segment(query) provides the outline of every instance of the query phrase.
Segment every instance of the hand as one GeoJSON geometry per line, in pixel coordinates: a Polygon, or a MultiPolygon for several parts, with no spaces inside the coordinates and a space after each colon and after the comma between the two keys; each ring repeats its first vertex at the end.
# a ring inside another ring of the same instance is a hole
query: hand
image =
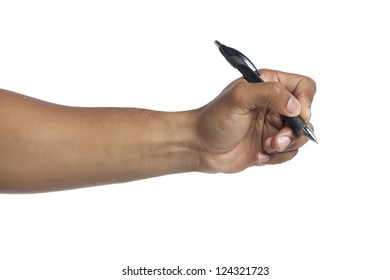
{"type": "Polygon", "coordinates": [[[279,115],[292,116],[300,115],[307,123],[310,118],[310,108],[316,89],[315,83],[312,79],[300,75],[268,70],[261,70],[260,73],[265,82],[256,84],[250,83],[241,78],[234,81],[224,89],[217,98],[205,106],[199,109],[197,123],[197,133],[199,150],[200,170],[206,172],[223,172],[227,173],[238,172],[250,166],[282,163],[291,159],[297,154],[299,148],[307,142],[306,138],[295,135],[292,129],[285,124],[279,115]]]}

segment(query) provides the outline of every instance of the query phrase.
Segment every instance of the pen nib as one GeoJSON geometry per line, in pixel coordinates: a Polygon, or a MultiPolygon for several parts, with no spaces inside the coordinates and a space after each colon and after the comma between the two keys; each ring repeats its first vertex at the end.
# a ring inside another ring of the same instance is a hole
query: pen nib
{"type": "Polygon", "coordinates": [[[309,125],[308,127],[307,125],[302,128],[302,134],[306,136],[308,139],[313,141],[318,144],[317,138],[316,137],[313,132],[309,127],[309,125]]]}

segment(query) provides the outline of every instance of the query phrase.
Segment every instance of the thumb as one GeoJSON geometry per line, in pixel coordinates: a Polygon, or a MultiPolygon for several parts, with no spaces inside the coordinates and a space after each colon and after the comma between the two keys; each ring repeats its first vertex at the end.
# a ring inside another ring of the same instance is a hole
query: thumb
{"type": "Polygon", "coordinates": [[[236,96],[235,101],[238,101],[241,108],[248,111],[253,110],[259,107],[266,106],[276,111],[280,114],[285,116],[292,117],[299,115],[301,110],[301,106],[298,100],[279,82],[250,83],[243,82],[236,84],[232,94],[236,96]]]}

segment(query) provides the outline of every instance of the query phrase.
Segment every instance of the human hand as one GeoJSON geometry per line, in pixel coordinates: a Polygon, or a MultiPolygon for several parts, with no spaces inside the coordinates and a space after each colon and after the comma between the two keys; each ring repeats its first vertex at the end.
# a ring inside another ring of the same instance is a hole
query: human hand
{"type": "Polygon", "coordinates": [[[305,137],[300,137],[294,133],[292,129],[282,120],[281,115],[293,117],[300,115],[305,122],[309,122],[311,105],[316,89],[315,82],[310,78],[300,75],[270,70],[261,70],[260,73],[265,83],[249,83],[241,78],[234,81],[226,87],[216,99],[198,110],[197,129],[197,136],[200,164],[200,170],[206,172],[219,172],[230,173],[237,172],[254,165],[275,164],[282,163],[291,159],[297,154],[299,148],[303,146],[307,141],[305,137]]]}

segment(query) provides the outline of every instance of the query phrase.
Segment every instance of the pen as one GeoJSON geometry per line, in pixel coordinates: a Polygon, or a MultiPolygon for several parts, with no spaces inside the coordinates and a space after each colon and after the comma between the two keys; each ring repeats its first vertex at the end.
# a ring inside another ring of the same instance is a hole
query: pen
{"type": "MultiPolygon", "coordinates": [[[[259,83],[264,82],[260,76],[257,69],[251,61],[243,54],[237,50],[222,44],[216,40],[215,43],[219,49],[221,53],[231,65],[239,71],[248,82],[255,83],[259,83]]],[[[307,124],[303,120],[300,116],[292,117],[282,116],[282,119],[286,121],[294,131],[298,135],[303,135],[314,142],[318,143],[316,138],[313,132],[307,124]]]]}

